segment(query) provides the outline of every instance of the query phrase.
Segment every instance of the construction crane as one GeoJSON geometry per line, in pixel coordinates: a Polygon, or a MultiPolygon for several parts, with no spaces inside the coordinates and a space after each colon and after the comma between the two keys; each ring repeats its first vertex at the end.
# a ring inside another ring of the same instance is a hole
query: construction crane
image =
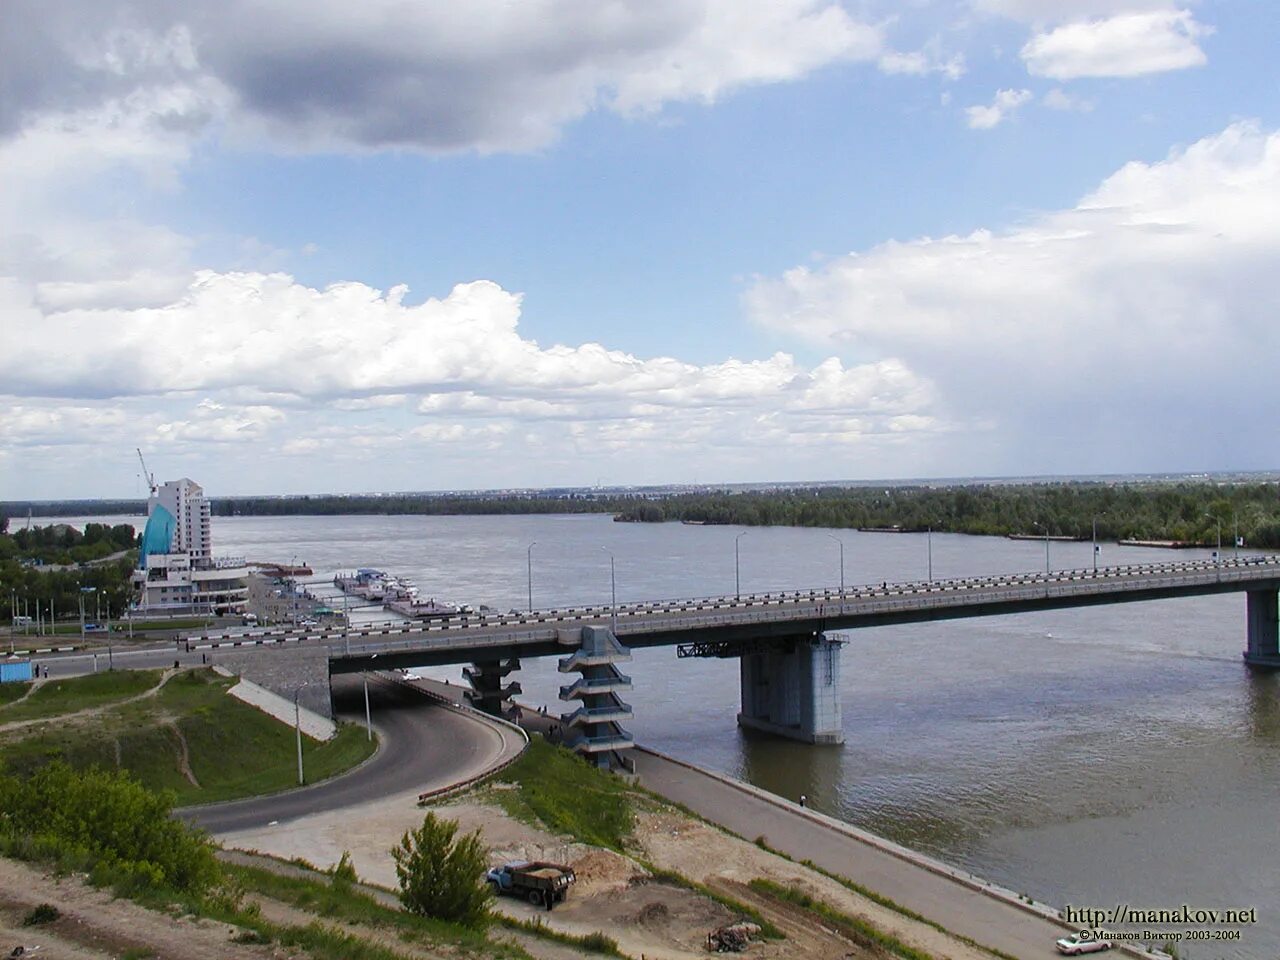
{"type": "Polygon", "coordinates": [[[148,471],[140,448],[136,448],[142,470],[143,479],[148,483],[151,496],[155,496],[157,492],[158,488],[153,474],[148,471]]]}

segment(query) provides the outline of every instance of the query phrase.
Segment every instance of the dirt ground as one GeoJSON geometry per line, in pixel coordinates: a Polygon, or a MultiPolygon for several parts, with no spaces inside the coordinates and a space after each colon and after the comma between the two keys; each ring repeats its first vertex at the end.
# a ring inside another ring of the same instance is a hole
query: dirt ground
{"type": "MultiPolygon", "coordinates": [[[[738,918],[716,901],[679,887],[651,880],[648,870],[631,858],[572,841],[513,819],[481,794],[438,803],[430,809],[458,822],[460,834],[479,829],[493,864],[519,859],[563,861],[574,866],[579,878],[567,901],[550,912],[510,898],[499,899],[496,907],[507,916],[541,922],[555,930],[578,935],[601,931],[614,938],[625,953],[648,960],[689,960],[706,957],[705,937],[713,929],[738,918]]],[[[643,859],[658,868],[673,871],[756,907],[789,935],[785,941],[755,943],[744,956],[768,960],[791,957],[834,958],[877,956],[814,923],[813,917],[744,888],[756,876],[800,886],[843,912],[868,919],[887,932],[941,960],[990,960],[989,954],[858,895],[830,879],[666,807],[660,812],[639,812],[635,833],[643,859]]],[[[368,883],[394,890],[397,883],[389,851],[406,829],[420,824],[424,811],[409,796],[389,797],[358,809],[311,816],[286,824],[219,838],[225,845],[254,850],[286,859],[302,858],[322,868],[335,864],[344,850],[349,850],[358,874],[368,883]]]]}
{"type": "Polygon", "coordinates": [[[112,960],[128,952],[163,960],[282,960],[291,954],[269,947],[238,944],[231,939],[240,929],[212,921],[172,917],[111,896],[109,892],[98,890],[75,878],[52,879],[33,867],[7,859],[0,859],[0,956],[7,956],[19,945],[39,960],[112,960]],[[41,903],[53,904],[62,916],[51,923],[28,927],[21,926],[24,915],[41,903]]]}

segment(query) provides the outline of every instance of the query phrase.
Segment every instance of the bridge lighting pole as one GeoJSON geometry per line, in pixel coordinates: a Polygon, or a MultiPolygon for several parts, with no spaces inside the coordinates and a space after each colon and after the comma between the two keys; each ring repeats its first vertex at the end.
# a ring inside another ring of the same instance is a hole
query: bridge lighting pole
{"type": "Polygon", "coordinates": [[[839,545],[840,559],[839,568],[840,566],[840,590],[842,602],[845,588],[844,563],[844,545],[841,539],[830,534],[825,535],[834,541],[839,545]]]}
{"type": "Polygon", "coordinates": [[[600,548],[608,554],[610,559],[612,617],[611,615],[612,630],[616,638],[617,630],[617,613],[616,590],[615,559],[613,552],[604,546],[600,548]]]}
{"type": "Polygon", "coordinates": [[[1098,569],[1098,559],[1099,549],[1097,541],[1097,524],[1098,516],[1092,517],[1092,543],[1093,571],[1096,576],[1098,569]]]}
{"type": "Polygon", "coordinates": [[[528,609],[531,613],[533,609],[532,594],[532,549],[538,543],[535,541],[529,544],[527,550],[527,573],[528,595],[528,609]]]}
{"type": "Polygon", "coordinates": [[[1237,560],[1239,556],[1240,538],[1238,532],[1238,519],[1233,509],[1232,513],[1233,527],[1233,557],[1237,560]]]}
{"type": "Polygon", "coordinates": [[[1206,512],[1205,517],[1215,520],[1217,534],[1216,536],[1217,548],[1215,552],[1215,564],[1221,565],[1221,519],[1206,512]]]}
{"type": "Polygon", "coordinates": [[[927,576],[928,582],[932,582],[932,530],[931,525],[927,527],[927,576]]]}
{"type": "Polygon", "coordinates": [[[1049,543],[1049,528],[1047,523],[1042,524],[1035,521],[1034,526],[1043,526],[1044,532],[1045,555],[1046,561],[1046,578],[1051,575],[1049,543]]]}
{"type": "Polygon", "coordinates": [[[740,563],[739,542],[741,538],[747,534],[747,531],[743,531],[735,536],[734,544],[735,562],[735,597],[740,599],[740,563]]]}

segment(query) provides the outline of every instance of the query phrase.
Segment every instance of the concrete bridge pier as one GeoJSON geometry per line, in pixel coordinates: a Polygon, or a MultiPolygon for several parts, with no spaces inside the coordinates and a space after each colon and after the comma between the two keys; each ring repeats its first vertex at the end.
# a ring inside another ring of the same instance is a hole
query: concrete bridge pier
{"type": "Polygon", "coordinates": [[[1244,661],[1252,668],[1270,670],[1280,669],[1280,590],[1270,589],[1248,590],[1247,595],[1247,649],[1244,654],[1244,661]]]}
{"type": "Polygon", "coordinates": [[[508,717],[511,711],[509,700],[523,691],[518,681],[503,685],[504,679],[512,672],[520,668],[520,660],[512,658],[507,660],[490,661],[472,664],[463,668],[463,675],[472,688],[463,692],[468,704],[481,711],[498,717],[508,717]]]}
{"type": "Polygon", "coordinates": [[[744,654],[740,659],[742,712],[737,717],[740,726],[815,744],[839,744],[843,742],[840,690],[840,667],[842,640],[820,633],[798,637],[790,646],[774,650],[744,654]]]}

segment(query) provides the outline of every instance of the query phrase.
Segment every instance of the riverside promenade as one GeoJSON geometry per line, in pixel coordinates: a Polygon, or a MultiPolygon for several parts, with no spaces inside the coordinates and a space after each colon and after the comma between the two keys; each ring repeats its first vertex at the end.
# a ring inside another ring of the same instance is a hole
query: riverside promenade
{"type": "MultiPolygon", "coordinates": [[[[871,835],[838,820],[743,783],[639,747],[632,753],[641,784],[659,795],[679,803],[709,821],[750,840],[763,836],[770,847],[798,861],[808,860],[827,871],[881,895],[974,942],[1020,959],[1058,957],[1053,942],[1071,930],[1049,917],[1053,909],[1043,904],[1020,906],[1008,901],[1017,895],[989,886],[982,880],[871,835]]],[[[1123,945],[1117,954],[1160,959],[1166,955],[1123,945]]]]}

